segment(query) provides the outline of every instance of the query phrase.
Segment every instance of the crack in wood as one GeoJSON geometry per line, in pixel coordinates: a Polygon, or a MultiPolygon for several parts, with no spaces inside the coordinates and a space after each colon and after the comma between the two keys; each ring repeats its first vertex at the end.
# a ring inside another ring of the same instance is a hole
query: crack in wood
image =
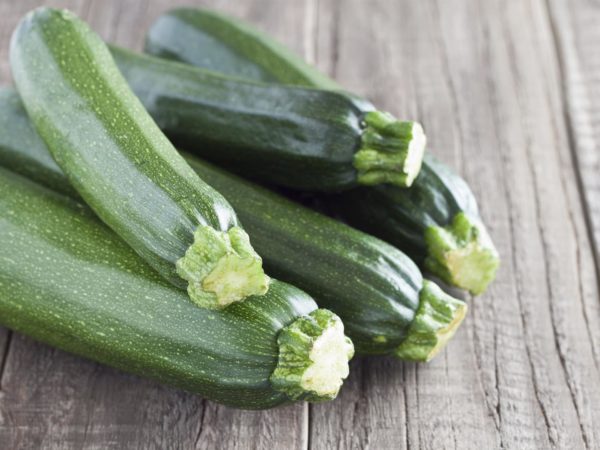
{"type": "MultiPolygon", "coordinates": [[[[499,383],[500,377],[500,365],[498,357],[499,353],[498,333],[497,320],[492,321],[494,329],[492,347],[494,351],[494,383],[495,399],[489,401],[487,393],[485,396],[486,404],[492,415],[501,449],[505,447],[503,440],[502,425],[502,420],[501,395],[499,383]]],[[[482,33],[484,40],[484,44],[482,52],[482,58],[486,66],[491,66],[490,43],[490,31],[487,24],[482,24],[482,33]]],[[[485,77],[485,84],[489,93],[495,92],[489,75],[485,77]]],[[[479,373],[483,372],[481,360],[481,355],[476,351],[476,359],[479,373]]],[[[497,119],[497,109],[493,106],[497,103],[490,100],[491,112],[497,119]]],[[[498,130],[494,128],[493,133],[497,142],[502,142],[498,130]]],[[[494,319],[498,316],[496,302],[492,306],[494,319]]],[[[502,188],[504,192],[504,198],[509,199],[505,183],[502,183],[502,188]]],[[[513,221],[509,213],[509,223],[513,221]]],[[[476,314],[472,314],[474,322],[476,314]]],[[[476,341],[478,334],[475,330],[476,341]]],[[[504,170],[501,165],[500,171],[504,170]]]]}
{"type": "Polygon", "coordinates": [[[402,374],[403,382],[404,411],[406,423],[405,438],[405,449],[410,449],[410,430],[412,427],[411,415],[409,414],[408,399],[407,388],[408,384],[407,375],[407,364],[403,364],[402,374]]]}
{"type": "Polygon", "coordinates": [[[196,435],[194,448],[198,448],[198,444],[201,442],[202,434],[204,430],[204,423],[207,406],[207,401],[202,399],[201,404],[201,413],[199,422],[198,431],[196,435]]]}
{"type": "Polygon", "coordinates": [[[8,358],[12,341],[13,333],[11,330],[6,330],[6,337],[2,348],[0,352],[0,392],[4,392],[3,385],[3,380],[5,372],[7,366],[8,358]]]}

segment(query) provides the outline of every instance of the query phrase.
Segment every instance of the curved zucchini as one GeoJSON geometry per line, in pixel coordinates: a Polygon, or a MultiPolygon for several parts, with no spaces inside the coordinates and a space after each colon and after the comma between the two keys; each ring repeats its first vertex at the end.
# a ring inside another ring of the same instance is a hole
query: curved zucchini
{"type": "MultiPolygon", "coordinates": [[[[305,290],[315,297],[321,306],[331,309],[340,316],[359,353],[376,354],[392,353],[404,359],[422,361],[431,359],[458,327],[467,310],[465,304],[444,294],[432,283],[423,280],[417,267],[403,253],[383,242],[290,201],[265,189],[222,171],[191,156],[186,156],[188,163],[201,177],[219,190],[235,208],[250,234],[270,273],[305,290]]],[[[27,127],[27,117],[14,91],[0,91],[0,128],[10,131],[0,136],[0,164],[50,187],[57,187],[54,178],[45,177],[48,172],[63,178],[59,191],[69,191],[69,183],[48,155],[48,151],[31,126],[27,127]],[[20,137],[30,148],[19,150],[18,142],[20,137]],[[5,140],[15,144],[6,151],[5,140]]]]}
{"type": "Polygon", "coordinates": [[[89,209],[76,202],[0,168],[0,323],[43,342],[114,367],[197,393],[209,399],[240,408],[263,409],[300,399],[321,400],[334,398],[348,372],[348,360],[352,353],[352,345],[344,335],[342,322],[329,311],[320,309],[308,295],[285,283],[274,281],[268,293],[234,305],[221,312],[195,307],[183,292],[169,285],[112,232],[100,223],[89,209]]]}
{"type": "MultiPolygon", "coordinates": [[[[404,251],[422,266],[448,283],[468,290],[475,294],[482,293],[494,278],[499,262],[499,256],[480,218],[475,198],[464,180],[447,166],[426,154],[421,171],[409,190],[382,185],[358,189],[342,193],[325,203],[336,207],[338,213],[351,224],[387,240],[404,251]]],[[[146,51],[155,55],[232,75],[241,68],[249,67],[239,74],[256,81],[273,82],[326,89],[341,89],[337,84],[269,37],[238,20],[206,10],[183,8],[167,12],[153,24],[146,38],[146,51]]]]}
{"type": "Polygon", "coordinates": [[[263,272],[261,258],[255,253],[232,208],[221,195],[201,180],[185,162],[161,132],[130,89],[115,65],[104,43],[87,26],[70,12],[41,8],[30,13],[21,21],[12,37],[10,55],[12,72],[23,102],[35,126],[75,188],[103,221],[107,224],[163,276],[178,287],[187,289],[192,301],[203,307],[220,308],[253,294],[266,293],[269,279],[263,272]]]}

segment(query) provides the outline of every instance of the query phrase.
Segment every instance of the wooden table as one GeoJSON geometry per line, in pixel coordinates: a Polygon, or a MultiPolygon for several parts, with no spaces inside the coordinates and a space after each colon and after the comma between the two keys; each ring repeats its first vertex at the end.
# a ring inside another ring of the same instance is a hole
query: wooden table
{"type": "MultiPolygon", "coordinates": [[[[199,3],[243,17],[282,40],[345,86],[372,99],[381,109],[423,121],[429,136],[429,150],[458,170],[472,185],[503,261],[496,281],[485,295],[470,300],[470,315],[446,351],[428,365],[405,364],[388,358],[356,359],[350,377],[337,401],[315,405],[302,404],[266,412],[235,411],[194,396],[110,369],[31,341],[23,336],[0,328],[0,448],[266,448],[356,448],[491,449],[600,448],[600,320],[598,247],[600,240],[600,3],[596,0],[379,0],[128,1],[46,1],[75,11],[106,39],[139,50],[146,28],[161,12],[177,4],[199,3]]],[[[0,78],[9,83],[8,38],[21,15],[44,2],[33,0],[0,0],[0,78]]]]}

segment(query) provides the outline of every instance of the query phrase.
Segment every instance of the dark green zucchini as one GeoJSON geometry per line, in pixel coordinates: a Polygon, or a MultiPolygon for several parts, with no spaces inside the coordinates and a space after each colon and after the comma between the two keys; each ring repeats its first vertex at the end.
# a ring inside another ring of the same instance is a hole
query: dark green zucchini
{"type": "MultiPolygon", "coordinates": [[[[458,327],[466,311],[466,304],[443,294],[433,283],[422,280],[418,267],[403,254],[388,244],[287,200],[265,189],[222,171],[194,157],[186,156],[188,163],[205,180],[220,191],[234,207],[252,237],[255,247],[263,256],[265,264],[270,273],[303,289],[315,296],[320,305],[331,309],[343,319],[348,334],[360,353],[377,354],[393,353],[404,359],[427,360],[434,356],[458,327]]],[[[15,92],[11,90],[0,91],[0,128],[8,130],[6,134],[0,134],[0,164],[35,180],[65,192],[69,192],[68,181],[48,155],[48,151],[31,126],[15,92]],[[62,183],[55,183],[55,177],[47,177],[48,172],[62,177],[62,183]],[[28,144],[29,148],[19,147],[19,139],[28,144]]]]}
{"type": "Polygon", "coordinates": [[[112,232],[99,221],[86,206],[0,168],[0,324],[54,346],[120,369],[160,381],[235,407],[257,409],[267,408],[301,399],[322,400],[334,398],[348,372],[348,360],[352,353],[352,345],[344,335],[342,322],[329,311],[320,309],[308,295],[289,285],[274,280],[267,294],[237,303],[222,311],[198,308],[189,301],[186,294],[167,283],[112,232]]]}
{"type": "Polygon", "coordinates": [[[342,92],[252,82],[172,62],[111,47],[113,57],[131,87],[162,130],[180,146],[252,177],[260,177],[281,185],[301,189],[321,191],[338,191],[357,186],[389,183],[405,187],[410,185],[419,172],[426,141],[421,126],[414,122],[399,121],[389,114],[375,110],[369,102],[342,92]]]}
{"type": "Polygon", "coordinates": [[[303,59],[299,58],[278,42],[242,21],[213,11],[191,8],[176,8],[162,15],[156,20],[147,34],[145,49],[147,53],[178,61],[235,77],[250,79],[270,83],[274,82],[302,86],[315,86],[322,89],[343,90],[336,82],[318,71],[311,68],[303,59]]]}
{"type": "Polygon", "coordinates": [[[174,285],[187,289],[191,299],[200,306],[218,308],[243,299],[248,295],[266,293],[269,279],[263,272],[261,258],[255,253],[232,208],[222,196],[199,178],[164,136],[127,85],[105,45],[86,25],[70,12],[41,8],[29,13],[20,23],[11,40],[10,60],[14,79],[28,113],[61,169],[66,173],[73,186],[98,215],[140,255],[174,285]]]}
{"type": "Polygon", "coordinates": [[[427,154],[423,168],[413,188],[404,190],[378,186],[353,190],[343,195],[328,199],[327,204],[354,226],[380,237],[404,250],[409,256],[428,271],[452,285],[468,290],[474,294],[481,294],[494,278],[499,262],[498,254],[480,218],[475,198],[464,180],[442,163],[427,154]]]}
{"type": "MultiPolygon", "coordinates": [[[[351,224],[387,240],[404,251],[422,266],[448,283],[468,290],[475,294],[483,292],[494,278],[499,262],[498,254],[480,218],[475,198],[465,181],[456,173],[427,154],[421,172],[409,190],[386,185],[359,188],[332,197],[326,203],[334,207],[341,216],[351,224]]],[[[273,82],[327,89],[341,89],[337,84],[266,35],[235,19],[206,10],[183,8],[167,12],[154,23],[147,36],[146,51],[155,55],[232,75],[237,73],[255,81],[273,82]]]]}

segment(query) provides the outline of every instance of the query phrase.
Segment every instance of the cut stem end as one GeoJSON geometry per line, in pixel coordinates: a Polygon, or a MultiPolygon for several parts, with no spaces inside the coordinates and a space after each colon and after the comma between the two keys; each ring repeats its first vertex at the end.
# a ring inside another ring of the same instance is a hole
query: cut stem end
{"type": "Polygon", "coordinates": [[[409,188],[420,171],[426,144],[426,137],[422,127],[418,122],[400,121],[390,114],[378,111],[373,111],[366,114],[364,119],[365,127],[361,140],[361,146],[354,157],[354,166],[358,172],[358,183],[365,185],[371,185],[387,183],[409,188]]]}
{"type": "Polygon", "coordinates": [[[439,353],[451,339],[463,320],[468,309],[466,303],[450,296],[442,291],[435,283],[425,280],[420,295],[420,301],[418,310],[409,329],[407,337],[397,349],[395,355],[401,359],[410,361],[425,362],[429,361],[439,353]]]}
{"type": "Polygon", "coordinates": [[[449,284],[465,289],[476,295],[483,293],[489,284],[495,277],[499,262],[499,256],[485,228],[480,221],[472,219],[462,212],[455,216],[451,224],[445,228],[432,226],[427,229],[425,233],[428,255],[425,261],[425,266],[431,273],[436,275],[449,284]]]}
{"type": "Polygon", "coordinates": [[[249,241],[248,235],[239,227],[233,227],[226,232],[220,232],[209,226],[200,226],[194,234],[194,243],[189,247],[184,256],[177,263],[177,273],[188,282],[188,293],[191,300],[199,306],[211,309],[221,309],[234,302],[240,301],[251,295],[263,295],[267,292],[270,278],[264,273],[262,266],[262,260],[253,249],[249,241]]]}
{"type": "Polygon", "coordinates": [[[321,401],[335,399],[345,379],[349,373],[349,360],[354,356],[354,348],[350,339],[345,336],[342,322],[336,315],[326,309],[319,309],[306,316],[299,318],[281,331],[278,338],[279,350],[279,359],[278,364],[270,379],[274,388],[284,393],[293,400],[321,401]]]}

